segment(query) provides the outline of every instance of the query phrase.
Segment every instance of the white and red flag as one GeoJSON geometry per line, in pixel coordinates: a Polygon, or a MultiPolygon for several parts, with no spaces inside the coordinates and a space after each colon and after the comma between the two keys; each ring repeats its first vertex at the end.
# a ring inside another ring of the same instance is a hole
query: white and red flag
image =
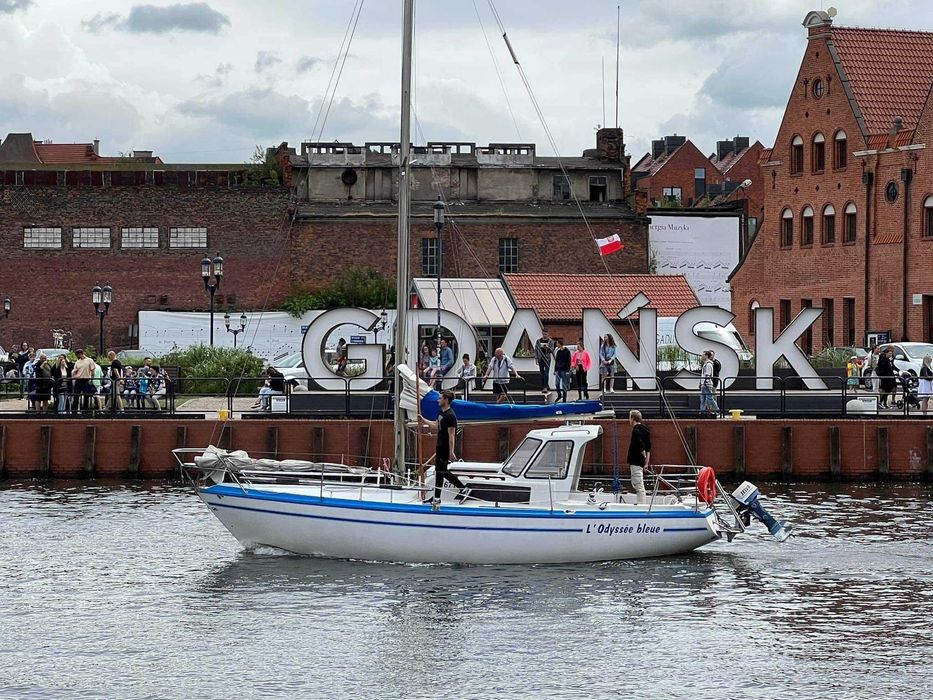
{"type": "Polygon", "coordinates": [[[619,234],[614,234],[606,238],[597,239],[597,243],[600,255],[605,256],[620,250],[624,248],[624,245],[619,234]]]}

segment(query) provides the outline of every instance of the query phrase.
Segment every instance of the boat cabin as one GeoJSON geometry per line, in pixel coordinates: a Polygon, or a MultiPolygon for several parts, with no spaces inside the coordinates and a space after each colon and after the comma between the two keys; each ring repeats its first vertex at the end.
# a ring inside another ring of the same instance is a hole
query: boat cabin
{"type": "Polygon", "coordinates": [[[507,503],[547,503],[567,500],[578,487],[586,445],[603,433],[600,425],[569,425],[530,431],[525,438],[503,463],[458,462],[450,465],[451,469],[460,476],[469,489],[471,499],[507,503]]]}

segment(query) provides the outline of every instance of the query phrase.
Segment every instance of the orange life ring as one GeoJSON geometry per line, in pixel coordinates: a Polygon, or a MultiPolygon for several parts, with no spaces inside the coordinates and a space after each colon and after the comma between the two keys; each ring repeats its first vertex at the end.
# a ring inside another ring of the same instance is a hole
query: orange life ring
{"type": "Polygon", "coordinates": [[[713,468],[707,466],[700,469],[697,479],[697,494],[698,498],[709,505],[712,505],[717,495],[716,476],[713,468]]]}

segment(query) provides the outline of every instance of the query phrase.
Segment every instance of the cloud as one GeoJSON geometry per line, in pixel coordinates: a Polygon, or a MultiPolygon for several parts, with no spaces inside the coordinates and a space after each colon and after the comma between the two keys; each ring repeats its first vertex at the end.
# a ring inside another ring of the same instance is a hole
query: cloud
{"type": "Polygon", "coordinates": [[[227,16],[211,8],[207,3],[198,2],[165,6],[145,5],[134,5],[126,17],[113,13],[99,13],[87,20],[82,20],[81,25],[88,31],[97,33],[105,29],[114,29],[131,33],[150,33],[161,34],[177,31],[187,31],[217,34],[226,26],[231,24],[227,16]]]}
{"type": "Polygon", "coordinates": [[[740,109],[782,107],[786,104],[794,77],[792,70],[774,70],[775,66],[791,67],[799,60],[800,50],[798,46],[781,41],[774,35],[765,35],[753,51],[748,51],[746,47],[736,48],[727,53],[720,64],[706,79],[700,88],[700,95],[705,95],[715,102],[740,109]]]}
{"type": "Polygon", "coordinates": [[[275,140],[291,132],[302,135],[309,130],[310,113],[308,100],[296,95],[286,95],[271,89],[252,87],[211,100],[201,97],[185,101],[178,106],[179,113],[186,116],[212,120],[242,133],[247,132],[259,139],[275,140]]]}
{"type": "Polygon", "coordinates": [[[273,51],[258,51],[255,66],[255,71],[258,73],[269,69],[282,62],[277,53],[273,51]]]}
{"type": "Polygon", "coordinates": [[[324,62],[324,60],[320,58],[309,56],[302,56],[297,62],[295,67],[297,72],[302,73],[308,72],[324,62]]]}
{"type": "Polygon", "coordinates": [[[18,10],[25,10],[33,4],[32,0],[0,0],[0,13],[6,13],[10,14],[18,10]]]}
{"type": "Polygon", "coordinates": [[[214,74],[198,74],[195,79],[209,88],[218,88],[223,87],[227,75],[233,71],[233,65],[229,63],[218,64],[214,74]]]}

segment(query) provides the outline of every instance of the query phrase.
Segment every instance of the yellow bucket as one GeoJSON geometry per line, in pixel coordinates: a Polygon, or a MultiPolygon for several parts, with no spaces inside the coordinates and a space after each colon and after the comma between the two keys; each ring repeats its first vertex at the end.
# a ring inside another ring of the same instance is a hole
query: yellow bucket
{"type": "Polygon", "coordinates": [[[742,409],[731,409],[730,412],[732,420],[741,420],[741,418],[743,411],[742,409]]]}
{"type": "Polygon", "coordinates": [[[229,417],[229,409],[218,409],[218,419],[221,421],[227,421],[229,417]]]}

